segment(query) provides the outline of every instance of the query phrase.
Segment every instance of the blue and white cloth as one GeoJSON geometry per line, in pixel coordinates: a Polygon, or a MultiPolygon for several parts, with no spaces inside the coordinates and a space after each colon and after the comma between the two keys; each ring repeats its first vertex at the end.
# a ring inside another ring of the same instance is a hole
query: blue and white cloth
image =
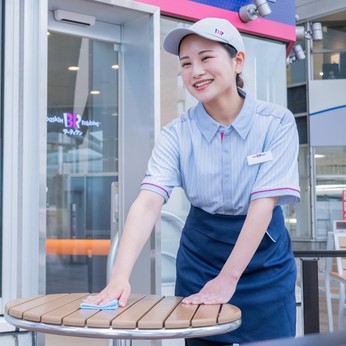
{"type": "Polygon", "coordinates": [[[119,303],[117,299],[114,300],[109,302],[105,304],[97,305],[99,304],[82,303],[81,302],[80,307],[81,309],[98,310],[115,310],[119,307],[119,303]]]}

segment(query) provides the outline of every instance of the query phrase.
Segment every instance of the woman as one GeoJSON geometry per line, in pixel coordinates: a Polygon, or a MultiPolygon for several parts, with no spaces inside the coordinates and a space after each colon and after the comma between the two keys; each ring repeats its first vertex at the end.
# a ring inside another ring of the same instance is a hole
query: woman
{"type": "Polygon", "coordinates": [[[153,151],[139,195],[130,209],[110,282],[100,294],[87,300],[91,303],[101,304],[117,298],[121,306],[125,305],[130,293],[129,279],[134,263],[148,238],[159,215],[163,204],[167,202],[173,188],[181,185],[192,205],[182,235],[177,257],[177,272],[176,295],[183,296],[185,304],[214,304],[231,302],[242,310],[242,326],[238,329],[226,334],[198,339],[186,339],[186,345],[221,345],[254,341],[295,335],[295,291],[296,269],[289,235],[285,227],[282,211],[279,205],[298,202],[300,198],[297,164],[298,140],[295,119],[288,110],[280,106],[256,100],[242,90],[242,82],[240,75],[244,67],[245,49],[240,33],[229,21],[215,18],[206,18],[187,28],[174,29],[165,36],[164,47],[168,52],[179,56],[183,81],[189,92],[199,101],[197,105],[163,128],[153,151]]]}

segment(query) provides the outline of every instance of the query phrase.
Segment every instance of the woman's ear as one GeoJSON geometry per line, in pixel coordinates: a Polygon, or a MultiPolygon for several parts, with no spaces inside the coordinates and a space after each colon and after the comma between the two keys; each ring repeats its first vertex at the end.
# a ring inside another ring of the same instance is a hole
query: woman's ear
{"type": "Polygon", "coordinates": [[[237,73],[241,73],[244,67],[245,57],[245,53],[241,51],[239,53],[238,51],[235,57],[236,71],[237,73]]]}

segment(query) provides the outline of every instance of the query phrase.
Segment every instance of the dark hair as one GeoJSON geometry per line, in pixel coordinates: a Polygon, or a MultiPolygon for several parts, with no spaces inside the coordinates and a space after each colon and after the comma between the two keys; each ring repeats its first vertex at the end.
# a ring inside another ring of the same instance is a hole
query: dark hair
{"type": "MultiPolygon", "coordinates": [[[[237,51],[233,46],[226,43],[221,43],[221,44],[225,49],[228,53],[231,58],[234,58],[236,56],[237,52],[237,51]]],[[[242,78],[240,77],[240,73],[236,75],[236,84],[239,88],[243,88],[244,84],[244,82],[242,78]]]]}

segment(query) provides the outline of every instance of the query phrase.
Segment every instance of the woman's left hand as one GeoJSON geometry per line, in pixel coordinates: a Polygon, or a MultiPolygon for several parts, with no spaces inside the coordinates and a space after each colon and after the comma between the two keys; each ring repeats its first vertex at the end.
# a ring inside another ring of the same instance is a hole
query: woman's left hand
{"type": "Polygon", "coordinates": [[[184,298],[182,302],[186,304],[221,304],[228,303],[234,293],[236,288],[236,283],[232,284],[229,279],[227,279],[219,275],[215,278],[206,283],[204,287],[199,292],[188,297],[184,298]]]}

